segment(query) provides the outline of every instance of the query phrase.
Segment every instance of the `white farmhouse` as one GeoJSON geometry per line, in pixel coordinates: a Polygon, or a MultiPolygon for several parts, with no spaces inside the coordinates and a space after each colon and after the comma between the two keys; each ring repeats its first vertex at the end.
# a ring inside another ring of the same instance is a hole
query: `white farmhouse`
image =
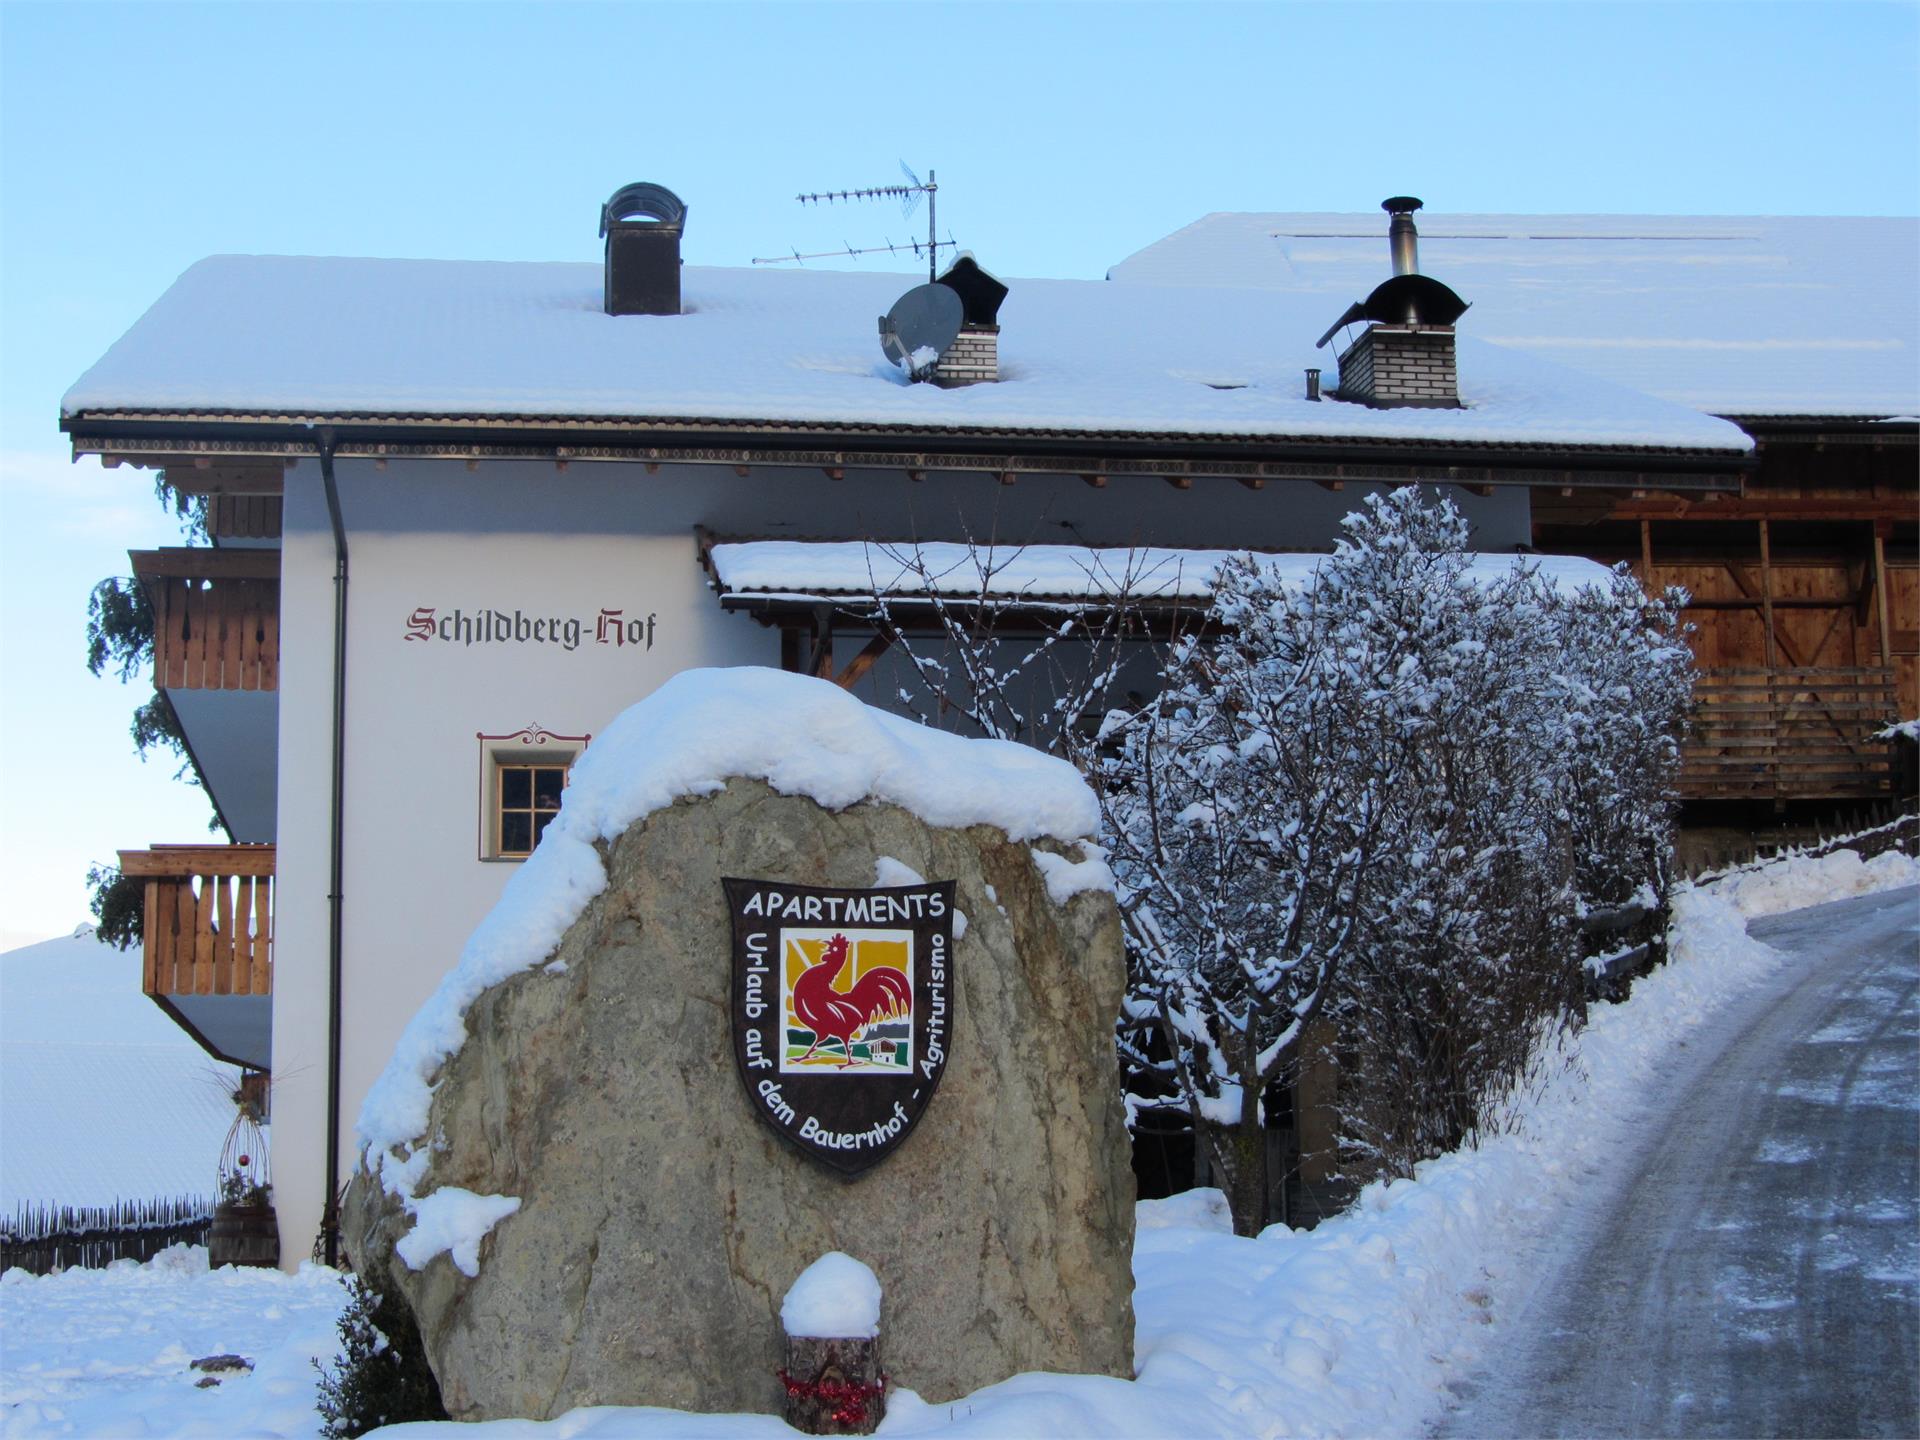
{"type": "MultiPolygon", "coordinates": [[[[1367,388],[1310,396],[1308,368],[1334,364],[1314,342],[1366,291],[1013,280],[1001,306],[979,271],[955,276],[969,315],[935,382],[916,384],[881,354],[875,324],[912,280],[894,275],[681,268],[681,209],[660,191],[629,192],[605,214],[605,263],[488,263],[223,256],[190,268],[66,394],[61,422],[77,453],[163,471],[178,491],[208,496],[212,546],[137,552],[133,564],[156,610],[156,671],[232,844],[125,852],[124,870],[148,878],[145,988],[217,1055],[273,1073],[273,1170],[286,1260],[306,1256],[352,1163],[354,1115],[410,1014],[426,998],[557,806],[569,764],[615,714],[689,666],[762,665],[811,670],[889,702],[868,590],[885,563],[858,541],[1033,546],[1003,582],[1035,608],[1085,601],[1095,550],[1158,546],[1188,604],[1205,593],[1206,550],[1321,551],[1368,488],[1417,482],[1447,487],[1474,524],[1480,549],[1511,555],[1532,541],[1529,491],[1697,496],[1738,491],[1752,441],[1726,420],[1472,336],[1473,320],[1412,304],[1350,323],[1351,348],[1375,347],[1367,388]],[[1396,392],[1394,354],[1423,354],[1396,392]]],[[[1388,246],[1376,221],[1374,282],[1389,281],[1388,246]]]]}

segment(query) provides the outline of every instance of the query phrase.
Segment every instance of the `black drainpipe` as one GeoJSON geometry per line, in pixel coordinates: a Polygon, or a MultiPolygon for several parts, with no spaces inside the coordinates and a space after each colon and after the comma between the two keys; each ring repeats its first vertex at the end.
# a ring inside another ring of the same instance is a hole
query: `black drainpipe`
{"type": "Polygon", "coordinates": [[[332,1268],[339,1264],[340,1219],[339,1214],[340,1171],[338,1137],[341,1107],[343,871],[344,859],[343,815],[344,801],[346,651],[347,644],[348,550],[333,464],[334,434],[329,427],[319,431],[317,448],[335,548],[333,697],[330,818],[329,959],[326,1197],[322,1228],[324,1262],[332,1268]]]}

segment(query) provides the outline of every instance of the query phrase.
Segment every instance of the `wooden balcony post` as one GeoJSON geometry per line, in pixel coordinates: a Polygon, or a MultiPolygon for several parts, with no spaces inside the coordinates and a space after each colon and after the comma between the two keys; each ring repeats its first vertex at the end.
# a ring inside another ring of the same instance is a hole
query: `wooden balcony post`
{"type": "Polygon", "coordinates": [[[1763,519],[1758,522],[1761,568],[1765,665],[1770,672],[1777,668],[1777,662],[1770,561],[1770,546],[1769,523],[1763,519]]]}
{"type": "Polygon", "coordinates": [[[1875,521],[1873,525],[1873,554],[1880,657],[1882,667],[1891,670],[1892,666],[1890,625],[1884,539],[1891,522],[1875,521]]]}

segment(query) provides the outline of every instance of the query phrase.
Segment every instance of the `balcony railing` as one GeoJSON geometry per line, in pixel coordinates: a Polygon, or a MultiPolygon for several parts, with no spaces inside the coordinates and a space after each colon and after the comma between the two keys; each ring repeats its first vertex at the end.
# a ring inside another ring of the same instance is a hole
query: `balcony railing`
{"type": "Polygon", "coordinates": [[[1683,752],[1682,795],[1691,799],[1830,799],[1887,796],[1893,788],[1891,744],[1873,737],[1898,717],[1894,672],[1876,668],[1831,669],[1717,670],[1703,672],[1696,687],[1693,731],[1683,752]]]}
{"type": "Polygon", "coordinates": [[[155,688],[260,691],[276,691],[278,673],[280,556],[277,550],[192,547],[130,552],[134,571],[146,591],[154,612],[155,688]]]}
{"type": "Polygon", "coordinates": [[[274,845],[172,845],[120,852],[121,874],[145,881],[143,989],[156,998],[191,996],[268,996],[272,993],[274,845]]]}

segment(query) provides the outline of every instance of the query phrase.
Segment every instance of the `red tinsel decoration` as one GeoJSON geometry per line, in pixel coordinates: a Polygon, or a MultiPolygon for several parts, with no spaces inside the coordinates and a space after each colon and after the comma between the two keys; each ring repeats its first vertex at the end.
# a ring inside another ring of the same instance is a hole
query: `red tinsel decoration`
{"type": "Polygon", "coordinates": [[[844,1382],[829,1379],[805,1380],[795,1379],[783,1368],[776,1372],[790,1398],[824,1401],[836,1407],[831,1413],[832,1419],[839,1425],[851,1427],[863,1424],[867,1417],[867,1406],[885,1394],[888,1377],[883,1374],[873,1383],[844,1382]]]}

